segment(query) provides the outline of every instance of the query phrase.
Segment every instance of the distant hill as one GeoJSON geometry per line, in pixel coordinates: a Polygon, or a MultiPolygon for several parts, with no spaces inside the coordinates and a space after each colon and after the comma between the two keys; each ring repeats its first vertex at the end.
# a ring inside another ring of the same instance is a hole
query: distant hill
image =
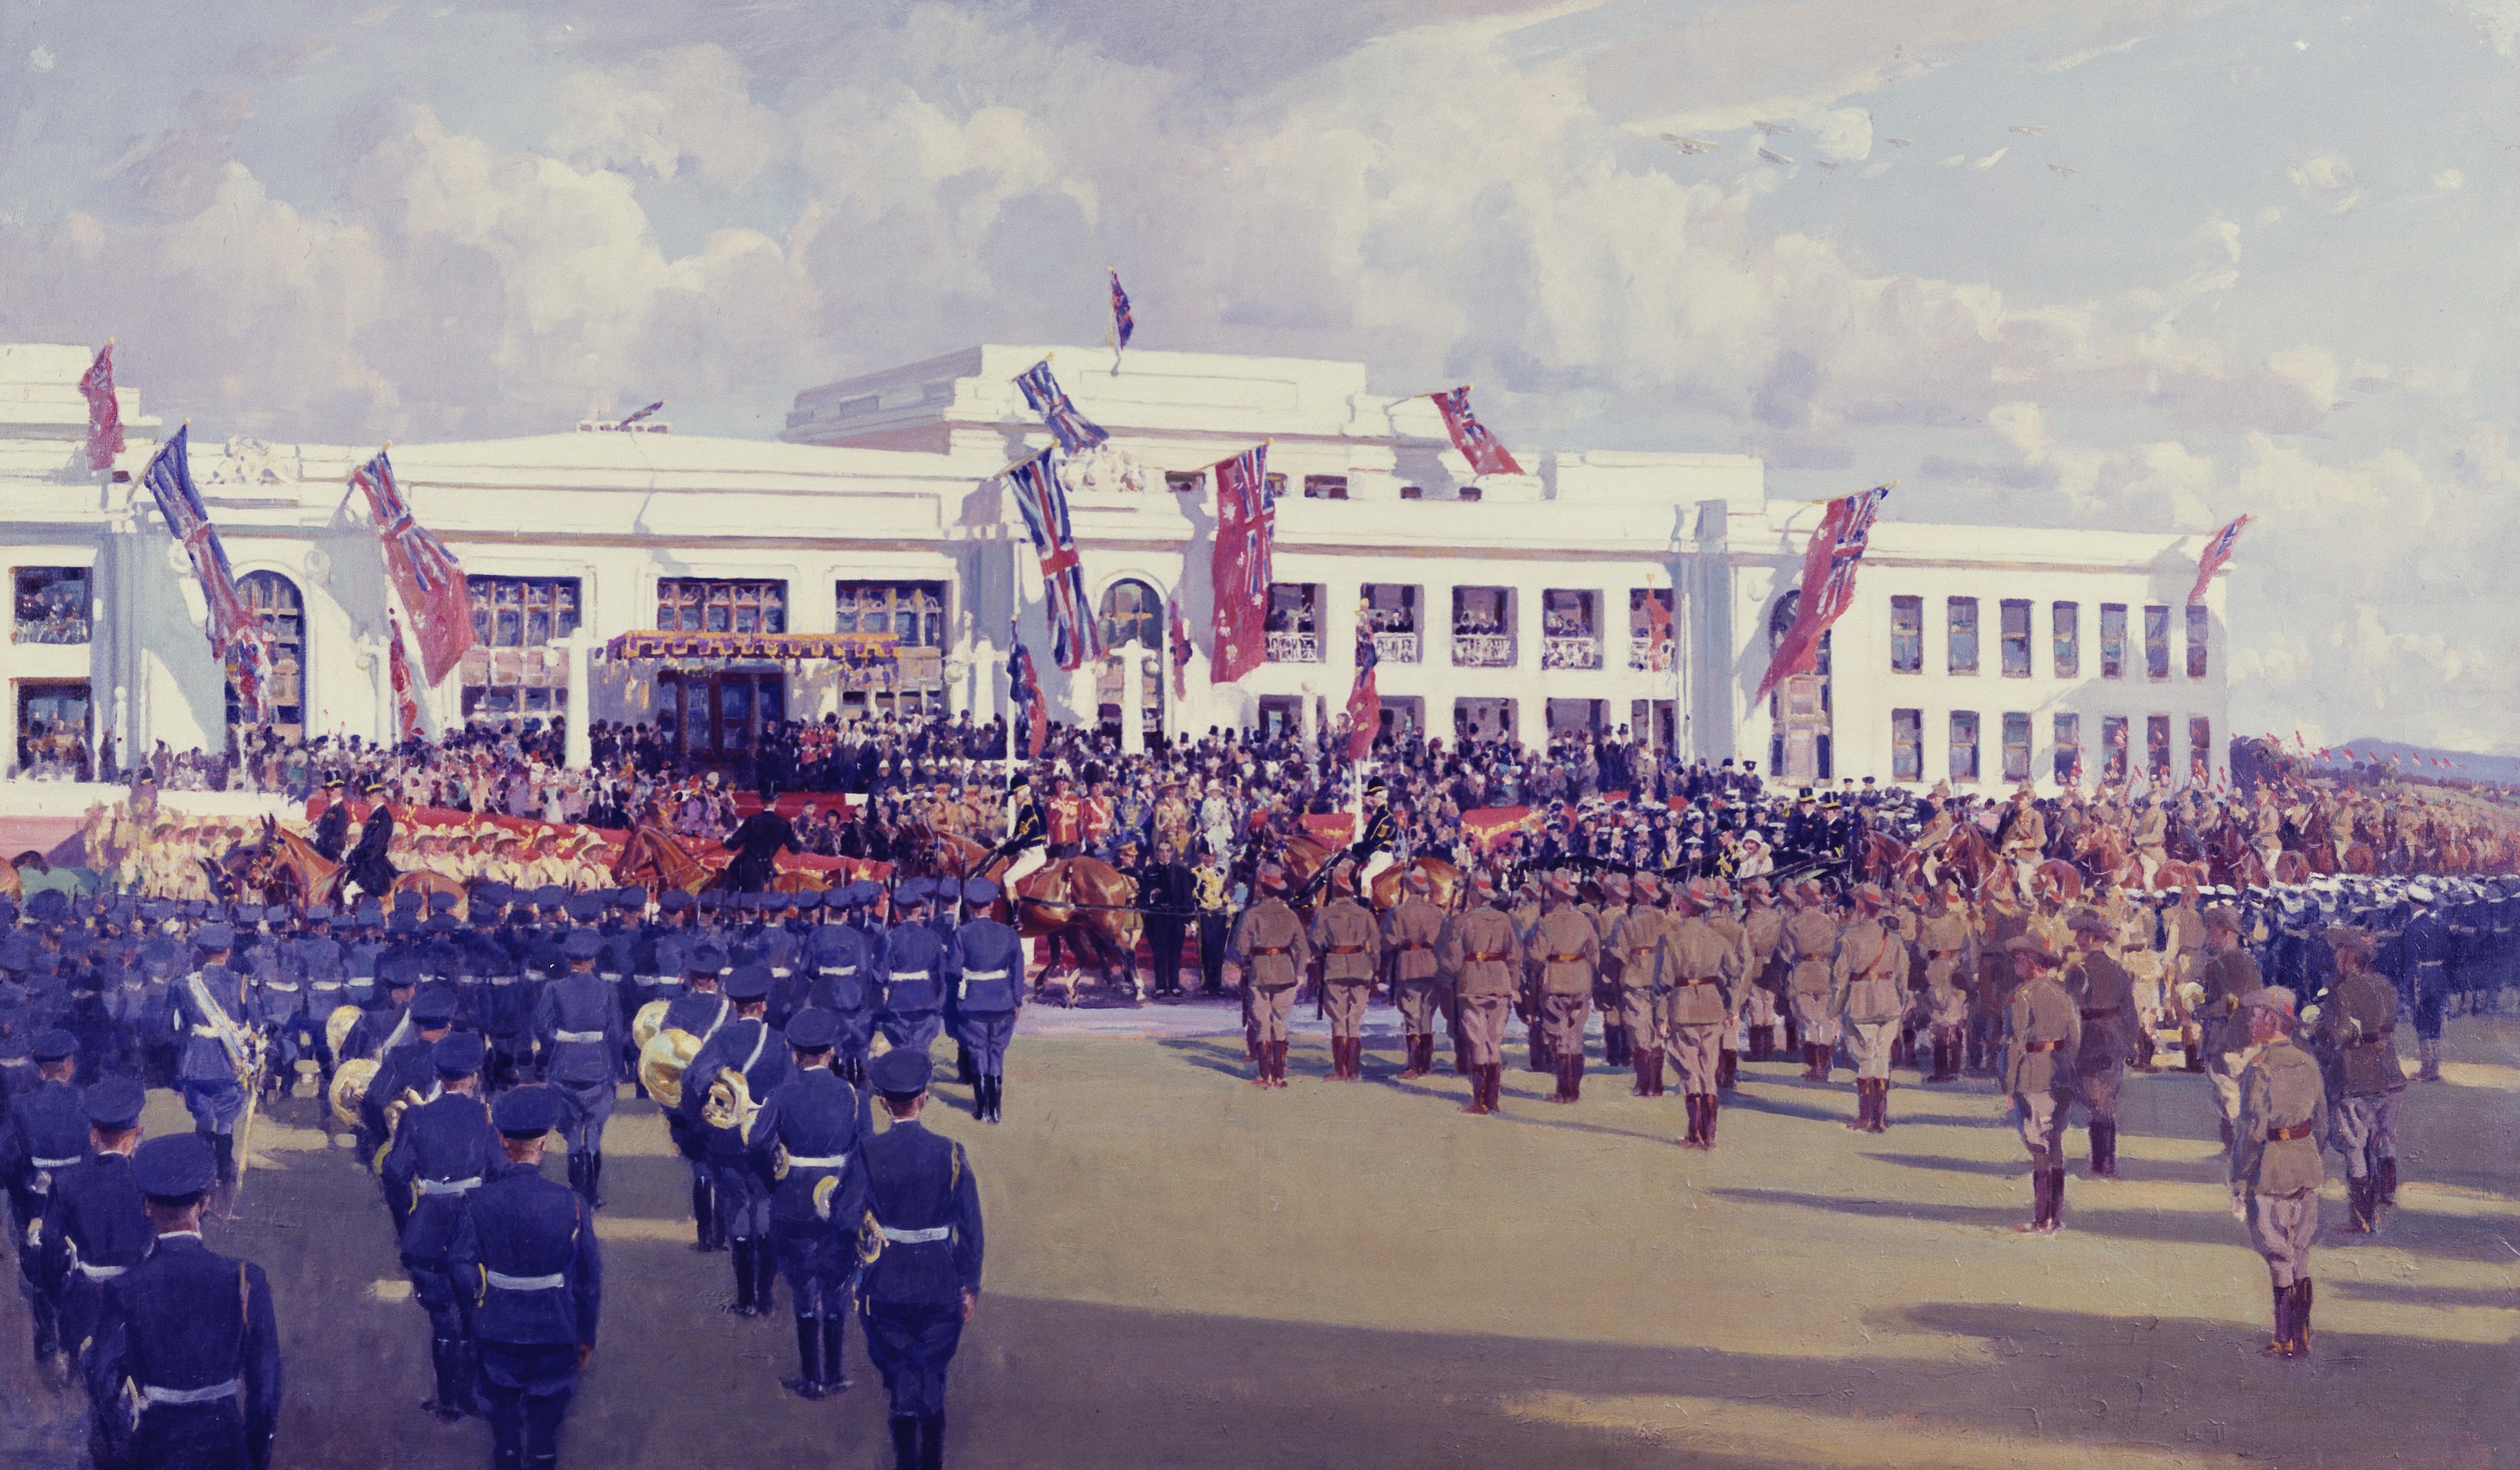
{"type": "Polygon", "coordinates": [[[2472,779],[2503,783],[2520,782],[2520,757],[2486,755],[2416,747],[2403,742],[2366,738],[2341,742],[2328,747],[2328,758],[2322,762],[2313,754],[2311,763],[2337,767],[2346,764],[2349,750],[2357,763],[2388,763],[2393,757],[2403,772],[2438,777],[2462,776],[2472,779]]]}

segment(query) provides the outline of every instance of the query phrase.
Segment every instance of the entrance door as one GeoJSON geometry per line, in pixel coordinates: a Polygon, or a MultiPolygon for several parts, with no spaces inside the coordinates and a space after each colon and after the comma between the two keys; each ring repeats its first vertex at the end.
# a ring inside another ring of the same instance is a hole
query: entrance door
{"type": "Polygon", "coordinates": [[[656,723],[688,758],[706,763],[732,763],[749,758],[760,747],[762,730],[785,719],[785,679],[782,673],[738,670],[698,672],[667,670],[658,676],[656,723]]]}
{"type": "Polygon", "coordinates": [[[17,764],[22,774],[59,779],[89,779],[90,770],[90,686],[84,682],[55,681],[28,681],[19,684],[17,710],[17,764]]]}

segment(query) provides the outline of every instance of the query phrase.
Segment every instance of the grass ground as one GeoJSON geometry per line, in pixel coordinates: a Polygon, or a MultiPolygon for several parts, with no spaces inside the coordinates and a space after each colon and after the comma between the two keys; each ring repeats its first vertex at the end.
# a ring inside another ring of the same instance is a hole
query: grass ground
{"type": "MultiPolygon", "coordinates": [[[[1786,1063],[1748,1068],[1711,1156],[1678,1149],[1679,1099],[1638,1100],[1597,1069],[1578,1107],[1543,1105],[1537,1078],[1512,1069],[1503,1120],[1460,1116],[1461,1081],[1389,1082],[1393,1052],[1372,1053],[1367,1084],[1330,1085],[1321,1046],[1300,1043],[1290,1089],[1248,1088],[1236,1037],[1032,1037],[1014,1048],[1003,1127],[940,1107],[936,1125],[969,1143],[988,1217],[988,1288],[955,1369],[950,1429],[955,1462],[998,1466],[1984,1467],[2468,1466],[2519,1463],[2520,1023],[2454,1025],[2447,1081],[2408,1092],[2404,1203],[2375,1241],[2344,1245],[2342,1184],[2329,1186],[2314,1361],[2266,1361],[2267,1276],[2230,1213],[2203,1080],[2174,1073],[2129,1080],[2120,1181],[2071,1180],[2063,1235],[2016,1236],[2029,1202],[2018,1143],[1987,1087],[1896,1089],[1888,1135],[1849,1132],[1852,1087],[1799,1082],[1786,1063]]],[[[889,1464],[880,1393],[852,1329],[853,1393],[820,1404],[784,1397],[776,1379],[792,1369],[788,1320],[722,1316],[728,1259],[690,1252],[685,1173],[647,1104],[629,1103],[612,1130],[603,1229],[608,1284],[602,1344],[570,1419],[563,1454],[574,1465],[889,1464]]],[[[211,1245],[262,1262],[277,1292],[289,1367],[281,1465],[440,1466],[486,1460],[486,1429],[436,1424],[415,1408],[428,1387],[423,1319],[395,1267],[382,1207],[351,1155],[309,1128],[268,1127],[237,1219],[212,1224],[211,1245]]],[[[15,1303],[0,1309],[0,1465],[78,1465],[77,1399],[33,1372],[15,1303]]],[[[152,1128],[183,1125],[170,1098],[154,1097],[152,1128]]]]}

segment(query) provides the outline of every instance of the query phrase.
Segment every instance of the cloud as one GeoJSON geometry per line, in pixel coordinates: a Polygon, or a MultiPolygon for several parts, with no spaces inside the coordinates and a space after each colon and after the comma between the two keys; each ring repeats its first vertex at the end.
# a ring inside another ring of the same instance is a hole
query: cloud
{"type": "Polygon", "coordinates": [[[713,190],[739,191],[782,160],[793,146],[788,127],[779,114],[752,101],[743,69],[731,54],[711,44],[655,52],[616,70],[572,72],[562,84],[559,101],[563,120],[550,141],[554,151],[579,167],[622,170],[671,183],[688,167],[699,183],[713,190]]]}
{"type": "Polygon", "coordinates": [[[2314,157],[2292,165],[2288,170],[2288,175],[2303,198],[2332,213],[2349,213],[2366,200],[2366,192],[2355,186],[2355,172],[2349,161],[2339,155],[2331,153],[2314,157]]]}

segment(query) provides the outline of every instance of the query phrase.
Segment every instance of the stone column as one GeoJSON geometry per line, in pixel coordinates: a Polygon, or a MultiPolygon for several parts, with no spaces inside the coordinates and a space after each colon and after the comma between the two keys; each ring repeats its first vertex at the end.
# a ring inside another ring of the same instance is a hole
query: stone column
{"type": "Polygon", "coordinates": [[[375,722],[370,736],[377,744],[389,749],[399,741],[390,670],[390,659],[384,635],[371,635],[357,640],[356,666],[370,674],[375,702],[375,722]]]}
{"type": "Polygon", "coordinates": [[[587,637],[583,632],[555,642],[564,651],[567,672],[563,764],[568,769],[586,769],[591,763],[591,736],[589,712],[591,708],[591,651],[587,637]]]}
{"type": "Polygon", "coordinates": [[[1141,641],[1133,640],[1118,651],[1122,668],[1122,687],[1120,693],[1120,720],[1121,750],[1124,755],[1143,755],[1147,748],[1144,709],[1143,688],[1146,662],[1150,653],[1141,641]]]}

